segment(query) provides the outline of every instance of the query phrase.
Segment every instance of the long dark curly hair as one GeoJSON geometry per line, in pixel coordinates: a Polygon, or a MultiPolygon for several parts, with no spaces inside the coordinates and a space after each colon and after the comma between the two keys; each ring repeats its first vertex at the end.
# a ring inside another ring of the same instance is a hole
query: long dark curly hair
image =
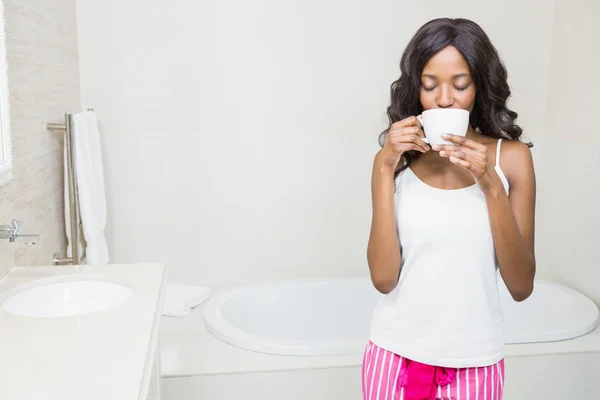
{"type": "MultiPolygon", "coordinates": [[[[427,62],[437,53],[448,46],[454,46],[462,55],[469,66],[476,90],[476,96],[473,110],[470,115],[470,124],[477,132],[488,137],[520,140],[522,128],[515,123],[518,114],[507,107],[506,102],[511,93],[507,80],[507,72],[495,48],[487,35],[479,25],[471,20],[459,18],[439,18],[426,23],[416,33],[407,46],[402,56],[400,64],[401,75],[391,86],[391,101],[387,109],[387,114],[389,125],[379,136],[379,144],[383,147],[392,124],[407,117],[421,114],[423,110],[420,100],[421,75],[427,62]]],[[[411,165],[413,161],[422,154],[414,150],[403,153],[401,167],[396,171],[396,175],[411,165]]],[[[532,143],[527,143],[528,147],[532,147],[532,143]]]]}

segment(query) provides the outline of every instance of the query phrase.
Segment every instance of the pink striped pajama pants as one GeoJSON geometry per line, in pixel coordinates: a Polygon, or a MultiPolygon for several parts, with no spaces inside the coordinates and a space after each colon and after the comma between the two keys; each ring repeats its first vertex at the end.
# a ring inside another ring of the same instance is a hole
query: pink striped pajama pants
{"type": "Polygon", "coordinates": [[[364,400],[502,400],[504,377],[504,360],[490,366],[469,368],[446,368],[430,366],[410,360],[383,349],[369,341],[364,354],[362,368],[362,388],[364,400]]]}

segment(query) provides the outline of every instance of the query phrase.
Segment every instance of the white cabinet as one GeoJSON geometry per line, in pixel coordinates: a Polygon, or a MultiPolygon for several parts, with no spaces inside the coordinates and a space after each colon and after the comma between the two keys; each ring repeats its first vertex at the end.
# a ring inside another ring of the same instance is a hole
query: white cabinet
{"type": "Polygon", "coordinates": [[[147,395],[145,399],[152,400],[161,400],[161,387],[160,364],[160,348],[157,343],[157,345],[154,351],[154,361],[152,365],[151,374],[149,382],[149,386],[147,395]]]}

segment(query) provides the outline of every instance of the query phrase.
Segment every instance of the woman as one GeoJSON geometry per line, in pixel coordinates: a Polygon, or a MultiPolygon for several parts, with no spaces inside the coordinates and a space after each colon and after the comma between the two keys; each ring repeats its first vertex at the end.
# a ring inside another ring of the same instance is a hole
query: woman
{"type": "Polygon", "coordinates": [[[515,122],[518,114],[507,108],[506,101],[510,94],[506,71],[487,35],[477,24],[469,20],[444,18],[431,21],[420,28],[406,48],[401,60],[401,76],[391,87],[391,103],[387,110],[390,126],[380,137],[382,148],[375,156],[372,175],[373,216],[368,248],[368,261],[373,285],[384,295],[374,311],[369,342],[363,359],[363,393],[366,400],[476,399],[501,400],[504,380],[502,325],[497,284],[497,270],[515,301],[524,301],[532,292],[535,273],[534,239],[535,175],[529,146],[520,141],[522,130],[515,122]],[[458,108],[470,111],[468,130],[465,137],[449,135],[445,138],[453,144],[431,147],[423,140],[425,136],[417,116],[426,109],[458,108]]]}

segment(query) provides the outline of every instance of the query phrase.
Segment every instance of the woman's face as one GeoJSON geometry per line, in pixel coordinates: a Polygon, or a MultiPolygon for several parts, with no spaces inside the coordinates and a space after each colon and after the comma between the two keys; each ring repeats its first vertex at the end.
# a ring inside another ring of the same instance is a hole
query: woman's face
{"type": "Polygon", "coordinates": [[[422,105],[425,110],[440,108],[458,108],[472,111],[475,100],[475,86],[467,62],[456,48],[452,46],[448,46],[440,51],[429,60],[425,67],[421,76],[420,99],[422,105]]]}

